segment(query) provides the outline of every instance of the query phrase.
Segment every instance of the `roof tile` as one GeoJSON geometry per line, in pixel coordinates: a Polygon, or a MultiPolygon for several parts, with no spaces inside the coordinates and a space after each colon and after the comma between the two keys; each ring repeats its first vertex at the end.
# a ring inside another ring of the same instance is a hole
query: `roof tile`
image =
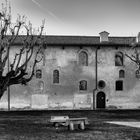
{"type": "MultiPolygon", "coordinates": [[[[47,44],[52,45],[57,45],[55,44],[60,45],[93,45],[100,44],[100,37],[98,36],[55,36],[47,35],[49,36],[44,36],[47,43],[47,44]]],[[[109,37],[109,42],[106,42],[107,45],[107,43],[116,44],[130,44],[136,42],[136,37],[109,37]]],[[[22,37],[23,38],[25,38],[25,36],[18,36],[18,37],[15,42],[17,44],[21,44],[22,37]]]]}

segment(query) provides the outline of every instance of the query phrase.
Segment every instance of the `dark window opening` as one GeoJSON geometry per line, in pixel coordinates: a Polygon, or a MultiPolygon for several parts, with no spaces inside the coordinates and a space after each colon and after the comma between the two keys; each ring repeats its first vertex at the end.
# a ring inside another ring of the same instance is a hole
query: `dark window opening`
{"type": "Polygon", "coordinates": [[[140,79],[140,70],[138,68],[135,72],[136,78],[140,79]]]}
{"type": "Polygon", "coordinates": [[[98,83],[98,87],[101,89],[103,89],[105,86],[106,85],[104,81],[102,80],[101,79],[98,83]]]}
{"type": "Polygon", "coordinates": [[[59,71],[58,70],[54,70],[53,73],[53,83],[59,83],[59,71]]]}
{"type": "Polygon", "coordinates": [[[115,66],[123,66],[123,53],[121,52],[117,52],[115,55],[115,66]]]}
{"type": "Polygon", "coordinates": [[[38,69],[37,71],[36,69],[36,78],[40,78],[38,79],[42,78],[42,70],[38,69]]]}
{"type": "Polygon", "coordinates": [[[116,81],[116,91],[122,91],[123,89],[123,81],[116,81]]]}
{"type": "Polygon", "coordinates": [[[125,78],[125,71],[124,70],[120,70],[119,73],[119,78],[125,78]]]}
{"type": "Polygon", "coordinates": [[[86,66],[88,66],[88,54],[85,52],[83,51],[79,53],[79,65],[86,66]]]}
{"type": "Polygon", "coordinates": [[[83,80],[79,82],[79,90],[87,90],[87,81],[83,80]]]}

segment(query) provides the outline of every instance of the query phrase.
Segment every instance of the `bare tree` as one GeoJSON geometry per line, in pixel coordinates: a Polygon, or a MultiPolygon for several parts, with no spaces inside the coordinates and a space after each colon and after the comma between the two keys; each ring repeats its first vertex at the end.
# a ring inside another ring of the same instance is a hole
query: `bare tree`
{"type": "Polygon", "coordinates": [[[125,54],[130,60],[137,64],[137,65],[140,70],[140,54],[137,49],[138,48],[133,48],[134,50],[134,54],[131,55],[131,56],[126,53],[125,54]]]}
{"type": "Polygon", "coordinates": [[[139,78],[140,78],[140,51],[139,46],[140,48],[139,44],[135,43],[132,45],[131,46],[130,51],[131,49],[132,53],[130,56],[128,53],[125,53],[125,57],[126,55],[131,61],[135,63],[137,67],[136,72],[136,77],[139,78]]]}
{"type": "Polygon", "coordinates": [[[27,24],[25,16],[22,16],[18,15],[17,22],[13,24],[11,21],[11,7],[9,3],[8,5],[6,0],[6,5],[2,4],[2,9],[0,13],[0,98],[2,97],[4,93],[7,89],[7,87],[16,84],[25,84],[29,82],[32,78],[34,74],[34,70],[37,63],[38,63],[43,59],[39,57],[38,57],[41,51],[43,44],[43,38],[42,34],[44,28],[45,20],[42,21],[42,26],[37,30],[35,30],[30,22],[27,24]],[[18,54],[17,51],[14,56],[14,58],[10,65],[9,63],[10,50],[12,50],[13,45],[17,43],[18,39],[20,43],[18,54]],[[32,60],[32,66],[30,66],[31,71],[29,73],[28,69],[29,65],[28,66],[30,60],[32,60]],[[24,35],[20,35],[21,31],[22,33],[24,30],[24,35]],[[8,63],[9,65],[7,68],[8,63]]]}

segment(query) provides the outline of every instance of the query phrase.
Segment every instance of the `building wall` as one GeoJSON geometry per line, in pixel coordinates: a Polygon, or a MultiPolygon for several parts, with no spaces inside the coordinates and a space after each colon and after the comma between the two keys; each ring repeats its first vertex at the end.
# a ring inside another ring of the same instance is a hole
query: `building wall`
{"type": "MultiPolygon", "coordinates": [[[[130,55],[132,52],[129,48],[121,46],[117,48],[113,46],[103,46],[98,49],[97,56],[98,61],[97,62],[97,76],[98,82],[102,79],[105,83],[105,87],[101,88],[98,85],[96,91],[96,62],[95,57],[96,53],[96,47],[90,46],[82,46],[82,48],[77,46],[67,46],[63,47],[59,46],[48,46],[44,51],[44,59],[37,65],[36,70],[42,70],[42,77],[40,78],[33,77],[32,81],[26,86],[22,85],[14,85],[10,87],[10,105],[12,110],[21,109],[21,110],[26,109],[93,109],[97,108],[97,94],[102,91],[105,95],[105,108],[111,109],[115,109],[117,108],[122,109],[139,108],[140,104],[140,81],[135,75],[136,65],[129,58],[124,55],[124,66],[115,66],[115,53],[120,52],[126,53],[130,55]],[[88,55],[88,66],[83,66],[79,65],[79,53],[84,50],[88,55]],[[115,84],[117,80],[123,80],[123,91],[116,91],[116,86],[115,84]],[[58,69],[59,73],[59,83],[53,83],[53,71],[58,69]],[[87,90],[79,90],[79,83],[82,79],[87,81],[87,90]],[[119,78],[119,70],[124,70],[125,74],[125,78],[119,78]]],[[[0,104],[0,109],[8,109],[7,91],[2,98],[0,104]]],[[[14,57],[13,57],[18,47],[14,47],[10,53],[10,61],[12,61],[14,57]]],[[[32,62],[29,63],[32,65],[32,62]]]]}
{"type": "MultiPolygon", "coordinates": [[[[59,46],[55,46],[55,47],[48,46],[44,53],[45,57],[41,63],[37,65],[36,70],[41,68],[42,72],[42,78],[38,78],[34,77],[30,83],[26,86],[20,85],[14,85],[10,87],[10,103],[11,109],[92,109],[93,107],[93,90],[95,87],[95,48],[88,47],[84,47],[81,49],[80,47],[74,46],[70,46],[63,48],[59,46]],[[79,65],[79,57],[78,59],[79,54],[82,50],[86,52],[88,55],[88,66],[83,66],[79,65]],[[79,83],[82,79],[87,81],[87,90],[83,91],[79,89],[79,83]],[[53,83],[53,71],[58,69],[59,73],[59,83],[53,83]]],[[[5,94],[2,99],[0,106],[3,107],[7,108],[7,94],[5,94]]],[[[15,50],[17,49],[13,49],[10,56],[14,56],[15,50]]]]}
{"type": "Polygon", "coordinates": [[[133,51],[126,47],[118,47],[116,50],[116,48],[112,46],[113,47],[101,47],[98,51],[98,81],[100,80],[104,80],[106,84],[105,88],[103,89],[98,88],[97,94],[99,91],[103,91],[106,95],[106,108],[115,109],[115,108],[124,109],[138,109],[140,106],[140,92],[139,94],[140,88],[140,82],[139,78],[136,78],[135,72],[137,68],[136,64],[128,58],[125,54],[125,53],[129,55],[130,57],[133,53],[134,55],[133,51]],[[115,66],[115,54],[118,52],[123,52],[124,56],[124,65],[122,66],[115,66]],[[123,90],[121,91],[117,91],[116,88],[116,84],[115,84],[117,80],[122,80],[123,82],[123,90]],[[119,72],[120,70],[124,70],[125,73],[124,78],[120,78],[119,76],[119,72]]]}

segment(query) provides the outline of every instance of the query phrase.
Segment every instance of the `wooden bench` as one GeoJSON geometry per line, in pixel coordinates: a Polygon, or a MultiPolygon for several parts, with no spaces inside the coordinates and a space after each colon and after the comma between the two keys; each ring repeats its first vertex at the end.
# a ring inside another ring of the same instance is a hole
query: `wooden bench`
{"type": "Polygon", "coordinates": [[[69,130],[74,130],[74,128],[75,130],[74,125],[78,125],[78,128],[82,130],[86,129],[85,128],[85,125],[89,124],[89,122],[87,118],[86,117],[76,118],[69,118],[69,116],[51,116],[50,122],[54,125],[52,126],[55,126],[57,128],[60,126],[67,126],[69,130]]]}

